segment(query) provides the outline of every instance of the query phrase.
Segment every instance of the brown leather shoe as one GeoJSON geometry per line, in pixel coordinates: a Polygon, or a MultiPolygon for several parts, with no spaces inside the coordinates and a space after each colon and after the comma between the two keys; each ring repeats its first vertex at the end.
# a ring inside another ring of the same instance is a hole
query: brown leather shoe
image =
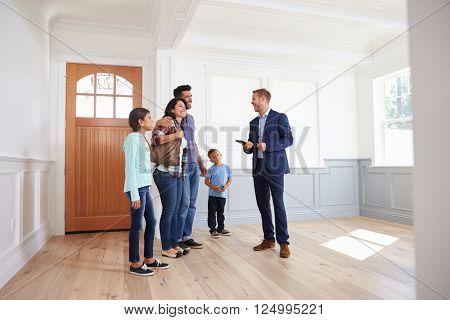
{"type": "Polygon", "coordinates": [[[272,248],[276,247],[275,246],[275,240],[263,240],[262,243],[254,247],[254,251],[260,251],[272,248]]]}
{"type": "Polygon", "coordinates": [[[288,244],[281,244],[280,247],[280,257],[284,258],[288,258],[290,256],[290,252],[288,244]]]}

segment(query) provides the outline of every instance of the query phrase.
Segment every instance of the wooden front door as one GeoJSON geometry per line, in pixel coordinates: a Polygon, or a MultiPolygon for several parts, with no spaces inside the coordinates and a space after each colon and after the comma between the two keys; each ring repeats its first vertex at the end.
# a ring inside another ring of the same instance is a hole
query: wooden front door
{"type": "Polygon", "coordinates": [[[66,69],[67,76],[66,85],[66,117],[65,204],[65,232],[129,229],[130,223],[129,204],[123,192],[124,178],[124,155],[122,151],[122,144],[126,136],[130,131],[128,124],[128,116],[133,107],[140,107],[142,103],[142,68],[137,67],[79,64],[68,63],[66,69]]]}

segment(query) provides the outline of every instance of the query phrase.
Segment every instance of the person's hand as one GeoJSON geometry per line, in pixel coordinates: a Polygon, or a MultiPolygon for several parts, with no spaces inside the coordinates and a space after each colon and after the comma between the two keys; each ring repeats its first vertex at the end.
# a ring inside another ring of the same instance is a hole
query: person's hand
{"type": "Polygon", "coordinates": [[[139,209],[141,205],[140,200],[135,200],[137,201],[133,201],[131,205],[132,209],[139,209]]]}
{"type": "Polygon", "coordinates": [[[221,187],[217,186],[213,186],[212,189],[218,192],[222,192],[222,191],[221,187]]]}
{"type": "Polygon", "coordinates": [[[253,143],[249,141],[247,141],[243,146],[246,151],[247,149],[247,151],[252,149],[253,147],[253,143]]]}
{"type": "Polygon", "coordinates": [[[258,150],[262,152],[265,152],[266,150],[266,143],[261,142],[263,143],[258,143],[257,146],[258,150]]]}
{"type": "Polygon", "coordinates": [[[184,133],[181,129],[180,131],[178,131],[174,134],[176,134],[176,138],[178,139],[182,139],[184,137],[184,133]]]}
{"type": "Polygon", "coordinates": [[[167,128],[172,126],[172,118],[168,117],[170,116],[166,116],[156,122],[156,125],[159,126],[165,127],[167,128]]]}
{"type": "Polygon", "coordinates": [[[202,166],[200,166],[201,176],[204,177],[206,176],[207,172],[207,171],[206,167],[202,166]]]}
{"type": "Polygon", "coordinates": [[[224,185],[222,188],[222,192],[223,192],[229,187],[225,185],[224,185]]]}

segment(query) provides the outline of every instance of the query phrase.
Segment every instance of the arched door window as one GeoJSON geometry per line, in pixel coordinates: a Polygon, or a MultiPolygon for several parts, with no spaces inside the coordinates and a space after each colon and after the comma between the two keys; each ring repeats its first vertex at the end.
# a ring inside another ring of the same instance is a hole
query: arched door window
{"type": "Polygon", "coordinates": [[[127,119],[129,114],[133,107],[133,84],[121,76],[110,73],[95,73],[86,76],[77,81],[76,88],[76,118],[106,118],[127,119]]]}

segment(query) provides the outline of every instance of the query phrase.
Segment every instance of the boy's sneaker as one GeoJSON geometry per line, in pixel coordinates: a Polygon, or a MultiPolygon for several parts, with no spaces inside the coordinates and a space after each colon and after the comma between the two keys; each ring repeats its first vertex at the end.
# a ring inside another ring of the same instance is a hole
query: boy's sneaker
{"type": "Polygon", "coordinates": [[[220,233],[219,235],[218,231],[215,230],[211,232],[211,237],[216,239],[220,238],[220,233]]]}
{"type": "Polygon", "coordinates": [[[137,267],[135,267],[137,268],[130,266],[129,271],[130,274],[132,274],[140,276],[150,276],[154,275],[154,271],[153,271],[145,264],[141,265],[143,266],[137,267]]]}
{"type": "Polygon", "coordinates": [[[182,242],[179,242],[177,245],[181,248],[183,249],[183,253],[185,254],[189,253],[189,252],[191,249],[192,248],[188,246],[182,242]],[[184,253],[185,252],[187,253],[184,253]]]}
{"type": "Polygon", "coordinates": [[[168,263],[165,263],[156,258],[156,260],[152,263],[151,264],[147,263],[146,264],[147,267],[153,269],[168,269],[170,267],[168,263]]]}
{"type": "Polygon", "coordinates": [[[226,236],[230,236],[231,234],[231,232],[225,229],[222,230],[217,232],[221,235],[226,236]]]}
{"type": "Polygon", "coordinates": [[[194,239],[190,239],[183,242],[183,243],[188,246],[192,248],[193,249],[202,249],[203,245],[203,244],[195,242],[194,239]]]}

